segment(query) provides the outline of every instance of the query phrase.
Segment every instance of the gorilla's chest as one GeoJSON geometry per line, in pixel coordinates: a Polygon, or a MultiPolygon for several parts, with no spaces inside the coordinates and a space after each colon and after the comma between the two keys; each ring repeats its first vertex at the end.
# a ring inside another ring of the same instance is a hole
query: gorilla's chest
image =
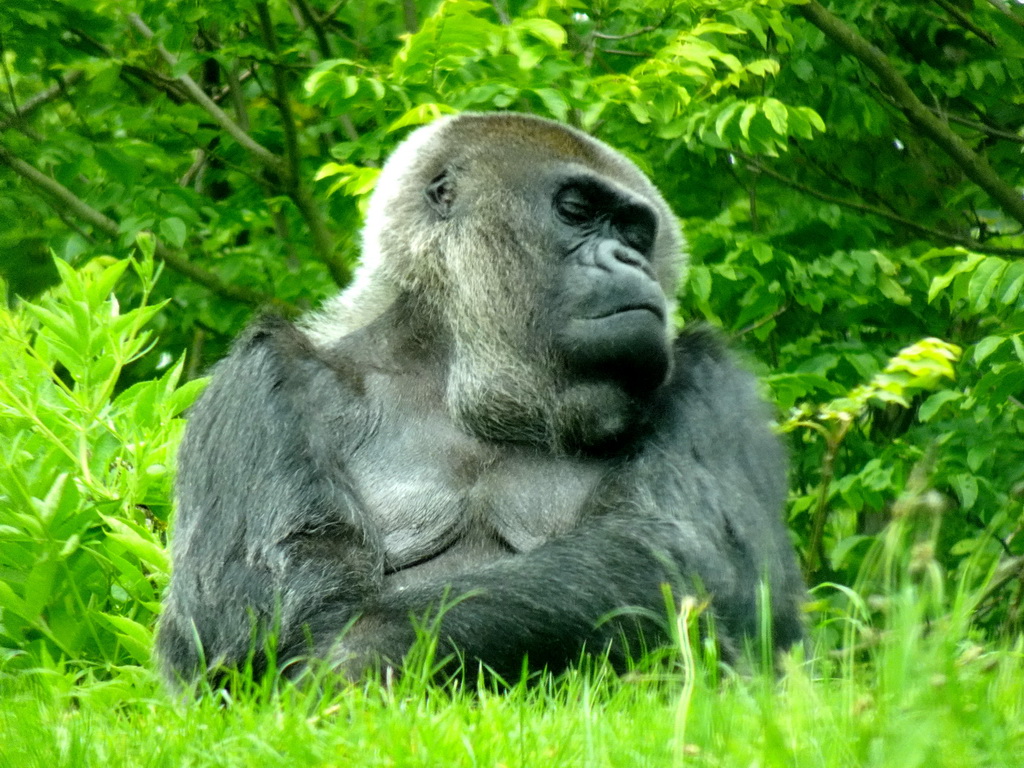
{"type": "Polygon", "coordinates": [[[548,456],[526,448],[487,444],[461,432],[442,412],[385,419],[347,461],[348,468],[364,506],[382,535],[388,571],[396,571],[416,565],[450,571],[483,559],[493,559],[495,552],[521,552],[533,549],[550,538],[573,529],[578,522],[581,509],[607,468],[603,462],[548,456]]]}

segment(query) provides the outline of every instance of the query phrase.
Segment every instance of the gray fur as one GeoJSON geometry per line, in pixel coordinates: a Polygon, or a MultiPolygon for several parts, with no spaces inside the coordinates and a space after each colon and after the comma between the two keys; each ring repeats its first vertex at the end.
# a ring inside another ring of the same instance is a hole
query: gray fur
{"type": "Polygon", "coordinates": [[[351,678],[372,664],[398,665],[413,639],[411,618],[465,594],[441,622],[441,648],[514,676],[527,656],[532,667],[563,668],[584,650],[609,652],[614,662],[666,637],[664,623],[647,618],[664,613],[661,586],[710,596],[723,649],[734,649],[757,632],[759,583],[771,587],[775,639],[781,648],[799,639],[802,586],[780,512],[785,493],[785,461],[748,376],[734,365],[713,332],[693,327],[673,338],[674,295],[685,261],[677,223],[662,197],[637,167],[605,144],[566,126],[527,116],[464,114],[421,128],[401,145],[383,169],[364,227],[364,256],[352,287],[297,327],[271,317],[254,325],[215,371],[212,384],[192,414],[180,457],[178,515],[172,548],[174,573],[159,631],[158,650],[169,677],[187,679],[252,658],[257,673],[266,665],[265,645],[273,634],[278,660],[324,657],[351,678]],[[588,207],[581,221],[558,200],[577,187],[588,207]],[[431,183],[444,184],[442,201],[428,199],[431,183]]]}

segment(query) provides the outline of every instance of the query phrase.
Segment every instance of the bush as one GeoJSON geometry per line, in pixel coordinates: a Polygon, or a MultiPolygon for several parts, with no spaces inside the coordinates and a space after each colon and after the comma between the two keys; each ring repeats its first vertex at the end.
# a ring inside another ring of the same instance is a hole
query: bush
{"type": "Polygon", "coordinates": [[[150,350],[150,334],[145,327],[162,307],[145,302],[157,277],[151,252],[140,259],[95,258],[78,272],[59,259],[54,260],[62,281],[36,302],[23,302],[14,310],[0,307],[0,436],[0,654],[6,668],[48,666],[60,659],[79,665],[106,668],[149,661],[152,627],[170,565],[164,543],[171,504],[174,454],[184,423],[178,416],[201,391],[201,380],[179,386],[184,358],[168,363],[162,376],[117,391],[125,369],[150,350]],[[131,267],[144,295],[137,307],[123,313],[114,291],[131,267]]]}

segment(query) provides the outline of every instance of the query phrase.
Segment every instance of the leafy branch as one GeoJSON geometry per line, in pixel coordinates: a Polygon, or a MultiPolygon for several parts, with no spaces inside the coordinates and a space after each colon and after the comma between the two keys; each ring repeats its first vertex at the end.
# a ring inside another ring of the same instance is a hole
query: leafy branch
{"type": "Polygon", "coordinates": [[[33,96],[18,107],[16,113],[0,120],[0,131],[16,126],[38,108],[64,93],[66,89],[79,81],[84,74],[83,70],[74,70],[69,72],[55,85],[33,96]]]}
{"type": "MultiPolygon", "coordinates": [[[[298,153],[295,121],[289,105],[283,70],[279,66],[276,42],[266,5],[257,5],[265,41],[274,60],[272,67],[275,80],[276,106],[281,116],[286,140],[286,157],[282,158],[259,143],[213,101],[187,72],[174,78],[181,84],[191,100],[209,114],[218,125],[241,145],[274,178],[280,180],[280,186],[297,207],[313,236],[313,246],[318,258],[326,265],[336,283],[343,286],[349,282],[350,271],[346,264],[337,256],[333,238],[329,232],[321,212],[301,180],[298,167],[298,153]]],[[[128,22],[148,40],[154,41],[155,34],[137,14],[129,14],[128,22]]],[[[159,42],[154,42],[157,52],[170,67],[175,67],[179,61],[159,42]]]]}
{"type": "MultiPolygon", "coordinates": [[[[113,238],[117,238],[121,234],[119,224],[95,209],[61,184],[19,158],[4,145],[0,143],[0,161],[48,197],[52,202],[64,207],[80,219],[113,238]]],[[[271,296],[247,287],[225,282],[212,272],[191,262],[180,253],[170,249],[158,242],[156,248],[156,256],[177,272],[216,293],[230,299],[253,305],[272,305],[287,313],[294,312],[290,306],[271,296]]]]}
{"type": "Polygon", "coordinates": [[[938,5],[944,9],[961,27],[969,31],[995,49],[996,43],[993,37],[986,31],[973,22],[965,12],[956,7],[953,3],[948,0],[932,0],[938,5]]]}
{"type": "Polygon", "coordinates": [[[769,177],[793,189],[821,200],[853,210],[887,219],[932,238],[964,246],[972,251],[997,255],[1024,257],[1024,249],[995,247],[954,233],[933,229],[881,207],[832,195],[784,175],[755,159],[736,150],[731,150],[731,154],[742,159],[753,171],[769,177]]]}
{"type": "Polygon", "coordinates": [[[993,198],[1009,216],[1024,225],[1024,197],[993,170],[984,157],[976,153],[920,100],[883,52],[863,37],[855,30],[822,6],[817,0],[798,7],[804,17],[822,31],[826,36],[846,50],[876,74],[888,95],[909,121],[916,126],[954,161],[966,175],[993,198]]]}

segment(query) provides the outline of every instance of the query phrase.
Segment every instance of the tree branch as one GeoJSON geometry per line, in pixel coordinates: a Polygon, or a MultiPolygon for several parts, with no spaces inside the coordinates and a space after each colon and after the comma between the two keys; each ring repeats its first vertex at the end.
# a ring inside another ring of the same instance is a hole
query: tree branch
{"type": "Polygon", "coordinates": [[[317,47],[320,54],[323,59],[328,59],[333,56],[328,37],[321,21],[315,14],[309,4],[308,0],[295,0],[295,4],[298,9],[301,16],[307,26],[312,30],[317,43],[317,47]]]}
{"type": "Polygon", "coordinates": [[[961,245],[973,251],[995,255],[1018,257],[1024,256],[1024,249],[1012,248],[992,247],[968,237],[933,229],[879,207],[830,195],[786,176],[760,163],[755,159],[732,149],[730,153],[740,158],[756,171],[770,177],[791,188],[821,200],[864,213],[889,220],[926,235],[931,238],[961,245]]]}
{"type": "Polygon", "coordinates": [[[402,0],[403,12],[403,19],[406,31],[412,35],[419,29],[419,25],[415,0],[402,0]]]}
{"type": "Polygon", "coordinates": [[[50,88],[40,92],[26,100],[20,107],[19,111],[0,122],[0,131],[5,130],[22,121],[39,107],[61,95],[66,87],[74,85],[85,73],[81,70],[75,70],[67,73],[63,80],[50,88]]]}
{"type": "Polygon", "coordinates": [[[962,125],[989,136],[1000,139],[1016,143],[1024,144],[1024,136],[990,126],[984,123],[968,119],[958,115],[940,110],[937,108],[930,108],[933,112],[949,121],[962,125]]]}
{"type": "MultiPolygon", "coordinates": [[[[322,18],[316,16],[307,0],[295,0],[295,4],[305,25],[313,30],[321,60],[328,59],[334,55],[328,39],[322,18]]],[[[338,118],[342,130],[349,141],[356,143],[361,139],[351,118],[346,114],[342,114],[338,118]]]]}
{"type": "MultiPolygon", "coordinates": [[[[620,35],[614,35],[602,33],[595,31],[591,34],[598,39],[612,41],[620,41],[648,34],[662,27],[671,17],[674,10],[675,1],[667,5],[664,15],[660,20],[653,24],[648,25],[632,32],[620,35]]],[[[621,53],[619,50],[614,53],[621,53]]]]}
{"type": "Polygon", "coordinates": [[[992,47],[997,47],[996,42],[992,35],[985,30],[981,28],[970,19],[968,15],[947,0],[932,0],[954,18],[961,27],[971,32],[992,47]]]}
{"type": "MultiPolygon", "coordinates": [[[[264,34],[274,60],[273,68],[277,106],[281,115],[285,134],[287,159],[282,159],[255,141],[212,100],[189,75],[183,74],[176,78],[185,88],[192,100],[203,109],[230,135],[249,152],[267,169],[282,179],[285,191],[295,204],[310,230],[315,253],[328,269],[334,281],[340,286],[346,285],[351,279],[350,269],[336,256],[334,239],[326,226],[321,211],[307,189],[301,184],[298,165],[299,160],[295,124],[288,99],[284,74],[277,60],[277,47],[266,4],[261,2],[257,6],[262,27],[265,22],[264,34]]],[[[129,22],[151,42],[155,35],[137,14],[129,14],[129,22]]],[[[167,64],[173,67],[178,61],[159,42],[154,45],[167,64]]]]}
{"type": "Polygon", "coordinates": [[[969,178],[990,195],[1009,216],[1024,225],[1024,197],[1015,189],[1000,178],[982,156],[976,153],[945,123],[940,120],[919,100],[903,77],[899,74],[885,55],[848,25],[823,7],[817,0],[812,0],[807,4],[798,7],[803,16],[822,31],[829,38],[846,50],[876,74],[890,96],[909,121],[916,126],[949,156],[969,178]]]}
{"type": "Polygon", "coordinates": [[[300,172],[300,159],[295,120],[291,108],[285,72],[281,64],[278,46],[267,2],[258,2],[256,8],[264,41],[271,58],[274,93],[273,100],[281,117],[285,139],[286,162],[284,178],[289,194],[309,228],[317,256],[328,268],[335,282],[341,287],[350,281],[350,271],[345,264],[336,257],[334,239],[327,227],[322,214],[316,202],[302,183],[300,172]]]}
{"type": "Polygon", "coordinates": [[[250,125],[246,104],[241,89],[241,80],[234,68],[234,64],[230,65],[224,65],[223,69],[227,83],[225,91],[231,98],[231,102],[236,113],[236,119],[240,126],[244,131],[248,132],[250,125]]]}
{"type": "Polygon", "coordinates": [[[270,56],[273,81],[275,106],[281,118],[285,142],[285,171],[290,185],[297,185],[299,178],[299,154],[294,117],[292,113],[285,74],[280,62],[280,55],[267,3],[259,2],[255,4],[263,39],[270,56]]]}
{"type": "MultiPolygon", "coordinates": [[[[278,174],[284,174],[286,170],[284,161],[254,140],[213,101],[188,74],[181,74],[176,79],[185,89],[191,99],[211,116],[215,122],[256,158],[262,165],[278,174]]],[[[153,41],[154,33],[137,14],[129,14],[128,21],[134,27],[147,39],[153,41]]],[[[177,59],[159,42],[154,45],[159,54],[170,67],[177,66],[177,59]]]]}
{"type": "MultiPolygon", "coordinates": [[[[20,159],[5,146],[0,143],[0,162],[7,166],[54,202],[58,203],[77,217],[112,238],[116,238],[121,234],[119,224],[90,206],[61,184],[20,159]]],[[[271,305],[287,314],[294,314],[294,308],[269,295],[241,286],[225,283],[215,274],[189,261],[179,253],[167,248],[158,241],[155,254],[172,269],[224,297],[244,303],[258,306],[271,305]]]]}
{"type": "Polygon", "coordinates": [[[990,5],[1007,17],[1019,26],[1024,27],[1024,19],[1014,14],[1010,9],[1005,1],[1006,0],[987,0],[990,5]]]}

